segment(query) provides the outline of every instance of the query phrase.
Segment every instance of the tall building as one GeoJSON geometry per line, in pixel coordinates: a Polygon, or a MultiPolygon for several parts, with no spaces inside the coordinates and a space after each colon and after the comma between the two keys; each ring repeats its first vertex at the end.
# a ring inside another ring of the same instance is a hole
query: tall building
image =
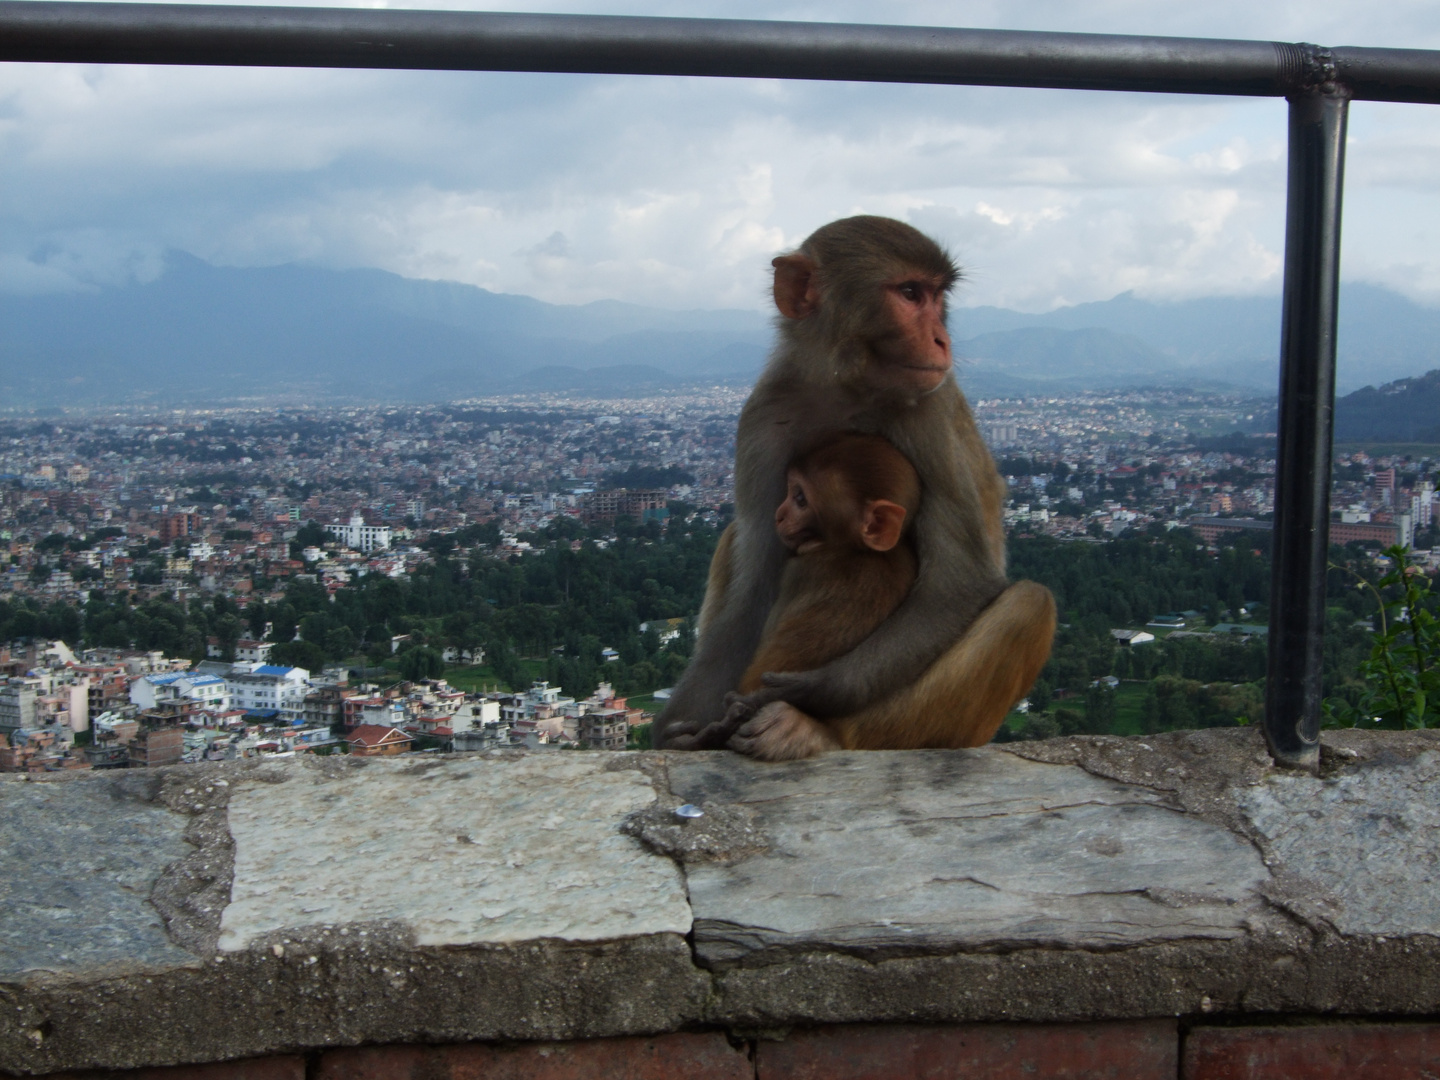
{"type": "Polygon", "coordinates": [[[177,539],[204,532],[204,521],[193,507],[164,515],[159,526],[159,538],[162,543],[170,543],[177,539]]]}
{"type": "Polygon", "coordinates": [[[624,489],[614,489],[587,494],[584,498],[582,508],[583,518],[588,522],[613,522],[617,516],[630,516],[642,521],[657,520],[664,521],[668,516],[668,492],[663,489],[632,490],[624,489]]]}
{"type": "Polygon", "coordinates": [[[334,524],[329,529],[349,548],[367,554],[377,550],[384,550],[390,548],[392,531],[388,526],[374,526],[366,524],[362,514],[355,512],[347,525],[334,524]]]}
{"type": "Polygon", "coordinates": [[[1415,527],[1419,529],[1426,529],[1431,526],[1433,519],[1433,507],[1435,492],[1432,481],[1426,480],[1411,498],[1411,512],[1415,527]]]}

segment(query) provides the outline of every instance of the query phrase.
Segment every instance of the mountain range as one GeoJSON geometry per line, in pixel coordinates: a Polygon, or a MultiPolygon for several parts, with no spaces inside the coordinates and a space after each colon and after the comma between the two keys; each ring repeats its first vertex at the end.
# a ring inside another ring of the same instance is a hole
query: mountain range
{"type": "MultiPolygon", "coordinates": [[[[0,402],[13,407],[149,402],[184,405],[230,401],[419,401],[545,389],[604,396],[707,383],[748,383],[763,364],[772,331],[764,313],[740,310],[676,311],[610,301],[568,307],[456,283],[407,279],[380,270],[333,270],[303,265],[251,268],[216,267],[182,252],[171,252],[155,280],[40,296],[0,295],[0,402]]],[[[1278,298],[1215,298],[1157,303],[1126,295],[1035,315],[993,307],[955,308],[951,320],[962,385],[975,397],[1158,385],[1275,393],[1280,315],[1278,298]]],[[[1403,379],[1440,366],[1440,313],[1373,284],[1347,283],[1342,291],[1339,378],[1342,392],[1403,379]]]]}

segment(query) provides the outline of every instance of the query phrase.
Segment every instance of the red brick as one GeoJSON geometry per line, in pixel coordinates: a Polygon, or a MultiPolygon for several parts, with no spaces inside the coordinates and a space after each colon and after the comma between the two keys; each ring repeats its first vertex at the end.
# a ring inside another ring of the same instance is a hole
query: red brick
{"type": "Polygon", "coordinates": [[[745,1051],[732,1048],[722,1034],[675,1034],[649,1038],[617,1038],[513,1045],[467,1044],[436,1046],[407,1045],[336,1050],[322,1055],[317,1080],[594,1080],[753,1080],[753,1069],[745,1051]]]}
{"type": "Polygon", "coordinates": [[[1178,1036],[1174,1020],[1081,1024],[985,1024],[946,1026],[876,1025],[839,1026],[796,1032],[782,1042],[760,1042],[757,1049],[758,1078],[768,1080],[1013,1080],[1174,1080],[1177,1072],[1178,1036]]]}
{"type": "Polygon", "coordinates": [[[305,1059],[299,1056],[281,1055],[267,1057],[201,1064],[141,1068],[129,1070],[90,1070],[52,1074],[34,1080],[143,1080],[305,1080],[305,1059]]]}
{"type": "Polygon", "coordinates": [[[1184,1041],[1183,1080],[1244,1080],[1283,1077],[1287,1080],[1373,1080],[1395,1080],[1440,1076],[1440,1024],[1335,1024],[1310,1027],[1275,1027],[1203,1028],[1193,1030],[1184,1041]]]}

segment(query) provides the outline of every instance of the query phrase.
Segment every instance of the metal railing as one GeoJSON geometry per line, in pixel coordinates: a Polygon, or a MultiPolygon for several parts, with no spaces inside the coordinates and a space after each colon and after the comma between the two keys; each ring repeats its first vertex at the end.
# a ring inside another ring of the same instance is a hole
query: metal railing
{"type": "Polygon", "coordinates": [[[518,71],[835,80],[1285,97],[1289,100],[1288,182],[1275,516],[1265,733],[1273,757],[1283,765],[1317,768],[1334,391],[1338,269],[1346,118],[1350,99],[1440,104],[1440,52],[1247,41],[782,22],[458,12],[0,1],[0,61],[518,71]]]}

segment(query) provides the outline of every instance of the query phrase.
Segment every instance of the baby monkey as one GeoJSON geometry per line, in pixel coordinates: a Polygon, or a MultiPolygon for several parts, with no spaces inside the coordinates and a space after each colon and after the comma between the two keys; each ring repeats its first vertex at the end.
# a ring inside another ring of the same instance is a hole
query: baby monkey
{"type": "MultiPolygon", "coordinates": [[[[907,534],[920,504],[920,481],[912,464],[882,436],[846,433],[802,455],[787,470],[787,496],[775,514],[776,533],[795,557],[787,561],[777,598],[757,651],[738,688],[743,695],[761,687],[763,673],[813,670],[851,651],[883,622],[908,594],[917,576],[916,555],[907,534]]],[[[730,737],[730,748],[764,760],[787,760],[806,757],[845,745],[837,729],[779,700],[761,708],[730,737]]]]}

